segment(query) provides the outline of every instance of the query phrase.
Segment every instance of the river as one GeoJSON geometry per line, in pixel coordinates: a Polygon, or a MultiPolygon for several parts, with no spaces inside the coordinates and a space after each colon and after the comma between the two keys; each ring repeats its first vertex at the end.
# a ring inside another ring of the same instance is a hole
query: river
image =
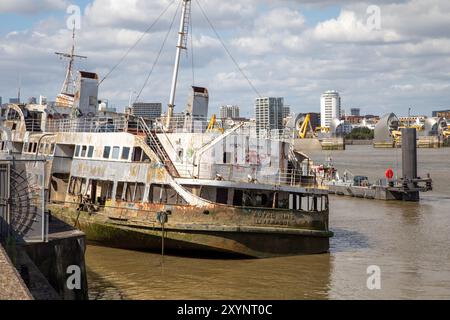
{"type": "MultiPolygon", "coordinates": [[[[450,148],[440,149],[419,149],[419,175],[430,173],[434,181],[434,191],[422,195],[421,203],[388,202],[331,196],[330,226],[335,235],[332,240],[329,254],[256,260],[232,260],[212,257],[202,258],[166,256],[163,263],[159,254],[147,253],[100,247],[89,245],[86,254],[90,299],[450,299],[450,148]],[[381,290],[369,290],[367,284],[369,266],[379,266],[381,290]]],[[[393,149],[374,149],[370,146],[348,146],[347,151],[319,151],[309,153],[315,162],[324,163],[329,156],[340,171],[346,169],[357,175],[365,175],[372,179],[381,178],[388,167],[401,168],[401,151],[393,149]]]]}

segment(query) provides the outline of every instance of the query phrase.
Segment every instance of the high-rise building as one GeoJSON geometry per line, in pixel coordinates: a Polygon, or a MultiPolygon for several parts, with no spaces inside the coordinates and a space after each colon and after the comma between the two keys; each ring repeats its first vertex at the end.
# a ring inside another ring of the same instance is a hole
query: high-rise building
{"type": "Polygon", "coordinates": [[[326,91],[321,97],[321,127],[329,127],[332,120],[336,118],[340,120],[341,114],[341,99],[337,91],[326,91]]]}
{"type": "Polygon", "coordinates": [[[268,97],[263,98],[257,98],[255,102],[256,128],[257,134],[266,130],[283,129],[283,116],[284,98],[268,97]]]}
{"type": "Polygon", "coordinates": [[[439,111],[433,111],[432,113],[432,117],[443,117],[449,119],[450,119],[450,110],[443,110],[439,111]]]}
{"type": "Polygon", "coordinates": [[[9,101],[10,104],[20,104],[20,102],[19,98],[10,98],[9,101]]]}
{"type": "Polygon", "coordinates": [[[36,97],[30,97],[28,100],[28,104],[37,104],[37,100],[36,97]]]}
{"type": "Polygon", "coordinates": [[[228,105],[224,106],[221,106],[220,109],[220,119],[230,119],[228,118],[234,119],[238,119],[240,116],[240,110],[239,106],[233,105],[228,105]]]}
{"type": "Polygon", "coordinates": [[[39,100],[39,104],[42,105],[47,105],[47,97],[40,95],[39,100]]]}
{"type": "Polygon", "coordinates": [[[361,113],[361,112],[360,108],[352,108],[351,111],[351,116],[353,116],[360,117],[361,113]]]}
{"type": "Polygon", "coordinates": [[[2,104],[2,97],[0,95],[0,107],[2,104]]]}
{"type": "Polygon", "coordinates": [[[284,119],[290,116],[291,111],[290,106],[283,106],[283,116],[282,114],[283,119],[284,119]]]}
{"type": "Polygon", "coordinates": [[[162,113],[162,104],[160,103],[134,103],[131,109],[131,114],[137,117],[141,117],[149,119],[153,119],[160,118],[162,113]]]}

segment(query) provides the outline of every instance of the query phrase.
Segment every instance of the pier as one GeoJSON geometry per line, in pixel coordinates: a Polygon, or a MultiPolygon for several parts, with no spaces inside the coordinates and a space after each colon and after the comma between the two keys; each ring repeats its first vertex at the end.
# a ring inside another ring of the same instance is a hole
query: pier
{"type": "Polygon", "coordinates": [[[12,263],[1,243],[0,244],[0,300],[34,300],[30,292],[22,279],[20,275],[12,263]]]}

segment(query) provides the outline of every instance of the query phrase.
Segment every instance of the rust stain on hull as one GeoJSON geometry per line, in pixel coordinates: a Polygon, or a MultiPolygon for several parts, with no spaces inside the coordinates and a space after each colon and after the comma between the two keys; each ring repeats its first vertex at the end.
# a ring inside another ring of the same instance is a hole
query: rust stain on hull
{"type": "MultiPolygon", "coordinates": [[[[217,212],[206,219],[202,216],[195,218],[199,211],[188,207],[183,210],[174,210],[169,222],[165,228],[166,249],[181,250],[212,251],[230,253],[257,258],[265,258],[278,256],[325,253],[329,251],[329,239],[333,233],[319,228],[314,228],[314,216],[310,222],[304,215],[299,214],[289,217],[288,221],[296,221],[297,227],[277,224],[261,226],[255,217],[244,210],[241,216],[235,212],[217,212]],[[228,223],[224,223],[224,216],[228,216],[228,223]],[[248,215],[245,220],[243,215],[248,215]]],[[[156,218],[151,212],[116,209],[114,215],[109,211],[90,216],[84,213],[80,215],[78,225],[87,235],[90,240],[105,244],[129,249],[148,250],[157,251],[161,249],[161,226],[157,223],[156,218]]],[[[73,224],[79,214],[72,207],[51,205],[55,215],[73,224]]],[[[157,206],[153,205],[147,209],[157,210],[157,206]]],[[[320,225],[316,222],[316,227],[320,225]]]]}

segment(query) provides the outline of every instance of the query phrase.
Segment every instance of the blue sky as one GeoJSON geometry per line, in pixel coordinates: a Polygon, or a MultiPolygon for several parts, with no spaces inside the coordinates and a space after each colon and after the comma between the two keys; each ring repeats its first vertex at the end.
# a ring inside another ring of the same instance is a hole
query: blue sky
{"type": "MultiPolygon", "coordinates": [[[[320,94],[327,90],[337,90],[341,93],[344,110],[359,106],[365,113],[380,114],[393,111],[404,115],[411,105],[414,113],[429,114],[436,109],[450,108],[448,98],[450,71],[450,39],[447,31],[450,27],[450,3],[444,0],[377,0],[380,12],[381,28],[374,30],[369,28],[367,11],[371,3],[357,2],[346,0],[333,1],[329,0],[258,0],[238,1],[200,0],[235,58],[261,94],[267,96],[283,96],[292,109],[299,112],[318,111],[320,94]]],[[[77,64],[77,68],[98,72],[101,77],[105,75],[163,9],[170,0],[83,0],[70,2],[65,0],[3,0],[0,4],[0,73],[0,94],[5,100],[16,94],[18,79],[22,81],[23,97],[45,95],[52,100],[60,88],[64,72],[64,64],[53,55],[54,51],[68,50],[70,46],[70,32],[65,28],[66,8],[70,3],[82,7],[82,27],[77,36],[77,51],[90,56],[88,60],[77,64]]],[[[196,85],[208,86],[211,93],[210,109],[215,113],[221,104],[238,104],[247,116],[252,116],[255,94],[230,60],[194,5],[194,57],[196,68],[196,85]]],[[[140,44],[100,88],[100,96],[119,109],[127,105],[131,91],[139,91],[156,57],[174,12],[174,5],[157,26],[140,44]]],[[[149,101],[167,102],[177,32],[172,30],[157,66],[140,98],[149,101]]],[[[184,56],[177,99],[178,108],[183,110],[192,80],[189,58],[184,56]]]]}

